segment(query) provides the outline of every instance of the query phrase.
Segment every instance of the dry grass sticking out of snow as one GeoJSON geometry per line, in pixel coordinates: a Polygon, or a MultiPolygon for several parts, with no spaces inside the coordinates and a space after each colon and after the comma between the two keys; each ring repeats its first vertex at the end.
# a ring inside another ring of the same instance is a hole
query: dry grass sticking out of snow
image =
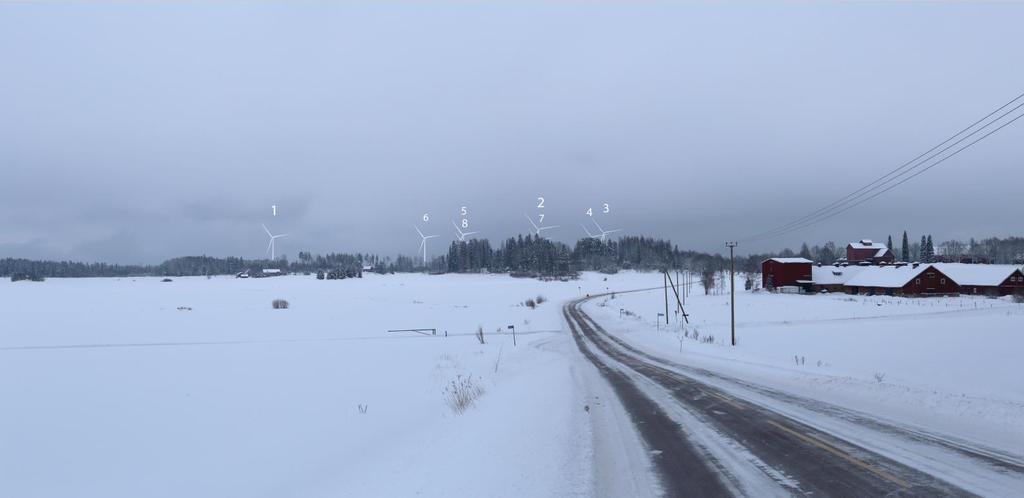
{"type": "Polygon", "coordinates": [[[461,414],[473,406],[477,399],[484,394],[484,389],[480,384],[478,378],[476,381],[471,374],[463,378],[460,374],[445,386],[443,393],[444,398],[448,406],[457,414],[461,414]]]}

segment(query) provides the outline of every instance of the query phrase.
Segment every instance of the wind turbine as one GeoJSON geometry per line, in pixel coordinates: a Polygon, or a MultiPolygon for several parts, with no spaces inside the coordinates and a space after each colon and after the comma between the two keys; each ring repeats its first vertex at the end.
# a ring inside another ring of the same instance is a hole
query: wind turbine
{"type": "Polygon", "coordinates": [[[430,235],[428,236],[423,234],[419,229],[419,228],[414,225],[414,228],[421,238],[420,250],[422,251],[423,257],[423,263],[425,267],[427,263],[426,244],[428,239],[438,237],[437,235],[430,235]]]}
{"type": "Polygon", "coordinates": [[[271,259],[272,261],[275,260],[275,243],[276,239],[288,236],[287,234],[273,235],[264,223],[262,226],[265,231],[270,238],[269,244],[266,252],[270,253],[271,259]]]}
{"type": "MultiPolygon", "coordinates": [[[[594,218],[591,219],[600,232],[600,234],[595,236],[591,234],[591,237],[595,238],[599,238],[603,242],[605,242],[607,235],[617,232],[621,231],[621,229],[605,230],[598,224],[594,218]]],[[[584,227],[584,228],[590,236],[589,231],[584,227]]]]}
{"type": "Polygon", "coordinates": [[[543,230],[547,230],[551,229],[558,228],[558,226],[552,226],[538,227],[532,220],[529,216],[524,214],[524,215],[532,227],[535,234],[539,237],[543,237],[542,232],[543,230]]]}
{"type": "Polygon", "coordinates": [[[471,231],[463,232],[459,226],[453,221],[451,221],[457,232],[457,239],[460,241],[465,241],[465,237],[471,235],[479,233],[479,231],[471,231]]]}

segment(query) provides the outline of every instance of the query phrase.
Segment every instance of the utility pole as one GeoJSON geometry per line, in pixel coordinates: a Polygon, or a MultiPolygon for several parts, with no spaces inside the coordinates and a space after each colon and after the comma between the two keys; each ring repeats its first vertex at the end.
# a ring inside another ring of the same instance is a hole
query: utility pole
{"type": "MultiPolygon", "coordinates": [[[[675,289],[675,293],[678,298],[679,292],[681,286],[679,270],[677,268],[675,271],[676,278],[674,284],[675,289]]],[[[679,304],[677,299],[677,312],[681,310],[681,304],[679,304]]]]}
{"type": "Polygon", "coordinates": [[[736,346],[735,323],[735,281],[734,276],[735,272],[734,249],[738,244],[735,242],[727,242],[726,244],[730,251],[730,259],[731,265],[730,269],[731,291],[731,298],[730,302],[731,308],[731,342],[732,346],[736,346]]]}
{"type": "Polygon", "coordinates": [[[664,286],[665,311],[664,316],[665,314],[666,325],[669,325],[668,310],[668,270],[666,269],[663,274],[664,286]]]}

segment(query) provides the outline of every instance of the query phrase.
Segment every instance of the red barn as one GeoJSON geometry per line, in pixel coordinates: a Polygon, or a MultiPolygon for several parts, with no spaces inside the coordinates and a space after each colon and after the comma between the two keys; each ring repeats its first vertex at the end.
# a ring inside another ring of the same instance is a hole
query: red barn
{"type": "Polygon", "coordinates": [[[806,282],[810,282],[812,278],[812,261],[802,258],[771,258],[762,262],[762,286],[766,289],[770,289],[785,286],[796,286],[806,282]]]}
{"type": "Polygon", "coordinates": [[[938,269],[951,277],[961,288],[960,292],[964,294],[971,294],[995,296],[1004,296],[1024,292],[1024,275],[1018,267],[1009,265],[964,264],[956,263],[941,263],[933,265],[938,269]]]}
{"type": "Polygon", "coordinates": [[[868,239],[864,239],[860,241],[848,244],[847,249],[847,261],[854,264],[864,262],[875,264],[882,262],[890,263],[894,262],[895,257],[891,250],[885,245],[868,239]]]}
{"type": "Polygon", "coordinates": [[[909,296],[955,294],[960,292],[959,285],[951,278],[933,265],[893,265],[865,267],[845,284],[846,291],[853,294],[876,294],[909,296]]]}

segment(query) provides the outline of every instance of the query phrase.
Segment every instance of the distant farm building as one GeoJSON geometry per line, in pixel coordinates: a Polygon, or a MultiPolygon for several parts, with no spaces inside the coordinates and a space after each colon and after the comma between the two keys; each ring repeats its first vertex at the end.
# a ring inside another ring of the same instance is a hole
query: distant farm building
{"type": "Polygon", "coordinates": [[[843,285],[847,293],[855,294],[909,296],[932,295],[944,295],[957,294],[960,286],[951,278],[933,265],[915,265],[893,265],[860,267],[860,271],[843,285]]]}
{"type": "Polygon", "coordinates": [[[884,244],[867,239],[848,244],[846,260],[852,264],[870,263],[868,264],[891,263],[895,261],[895,257],[891,250],[884,244]]]}
{"type": "Polygon", "coordinates": [[[1011,265],[991,265],[943,263],[933,265],[948,275],[959,285],[961,294],[1004,296],[1024,292],[1024,275],[1019,268],[1011,265]]]}
{"type": "Polygon", "coordinates": [[[832,265],[817,265],[812,267],[812,284],[808,290],[816,292],[824,291],[831,292],[845,292],[845,284],[864,268],[860,266],[832,265]]]}
{"type": "Polygon", "coordinates": [[[762,262],[762,286],[767,289],[792,286],[797,286],[809,284],[812,280],[812,261],[802,258],[771,258],[762,262]]]}

